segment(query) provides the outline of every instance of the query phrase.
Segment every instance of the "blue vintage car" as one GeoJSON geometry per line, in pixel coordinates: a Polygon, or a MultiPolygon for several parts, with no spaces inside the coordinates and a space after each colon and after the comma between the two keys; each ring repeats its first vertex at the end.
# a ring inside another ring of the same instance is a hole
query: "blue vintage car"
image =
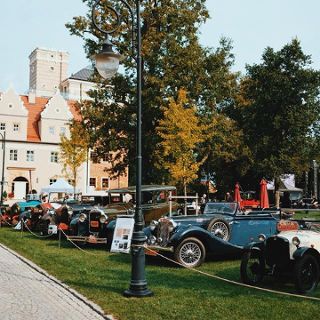
{"type": "Polygon", "coordinates": [[[257,241],[260,234],[267,236],[272,235],[277,233],[277,224],[279,220],[279,211],[253,211],[248,214],[243,213],[239,208],[237,203],[229,203],[225,202],[221,203],[211,202],[213,203],[207,203],[203,214],[192,216],[163,217],[156,221],[151,222],[150,226],[144,229],[146,235],[149,248],[153,250],[173,253],[174,259],[181,264],[188,267],[196,267],[202,264],[207,254],[211,254],[219,256],[237,257],[241,255],[243,250],[243,246],[252,241],[257,241]]]}

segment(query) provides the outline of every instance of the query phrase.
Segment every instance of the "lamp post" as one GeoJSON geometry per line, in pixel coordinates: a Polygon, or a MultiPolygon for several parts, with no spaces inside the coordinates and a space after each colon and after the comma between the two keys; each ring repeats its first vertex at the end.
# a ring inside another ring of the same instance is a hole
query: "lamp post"
{"type": "Polygon", "coordinates": [[[3,149],[2,158],[2,169],[1,186],[1,205],[3,205],[3,195],[4,179],[5,161],[5,143],[6,139],[5,134],[5,130],[2,134],[0,131],[0,135],[2,139],[2,151],[3,149]]]}
{"type": "MultiPolygon", "coordinates": [[[[144,219],[141,206],[142,162],[141,118],[142,110],[141,77],[141,29],[140,6],[140,0],[135,0],[135,9],[136,13],[134,16],[134,9],[124,0],[119,0],[128,10],[130,14],[132,23],[131,28],[132,33],[131,38],[133,51],[134,53],[134,42],[136,42],[135,52],[136,58],[137,85],[136,90],[137,113],[136,136],[136,204],[134,218],[134,229],[132,239],[132,245],[131,249],[132,255],[132,260],[131,279],[129,289],[124,292],[124,295],[128,297],[146,297],[154,294],[147,288],[147,283],[145,275],[145,255],[143,245],[147,239],[143,231],[144,223],[144,219]],[[134,39],[134,29],[136,33],[136,39],[134,39]]],[[[93,6],[92,13],[92,22],[94,27],[102,33],[105,37],[101,53],[95,54],[96,67],[100,75],[104,78],[111,78],[118,70],[121,55],[113,51],[112,44],[109,39],[109,35],[114,33],[120,25],[120,15],[113,7],[105,6],[116,16],[116,26],[111,30],[104,30],[99,27],[96,21],[97,6],[102,0],[97,0],[93,6]]]]}

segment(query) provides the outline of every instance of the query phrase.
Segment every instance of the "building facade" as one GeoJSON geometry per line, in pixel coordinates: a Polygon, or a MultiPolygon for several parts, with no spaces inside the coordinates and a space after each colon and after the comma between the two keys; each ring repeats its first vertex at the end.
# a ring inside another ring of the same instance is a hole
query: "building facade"
{"type": "MultiPolygon", "coordinates": [[[[68,63],[68,53],[37,48],[30,54],[30,86],[28,95],[20,95],[12,88],[0,94],[0,138],[5,136],[5,148],[0,157],[0,169],[4,163],[4,190],[11,197],[15,199],[23,199],[27,193],[33,190],[40,192],[42,188],[54,182],[59,178],[68,179],[63,172],[63,165],[59,160],[60,150],[59,146],[61,135],[70,136],[69,124],[72,119],[81,120],[75,109],[76,100],[87,99],[86,91],[94,88],[94,84],[85,78],[85,74],[89,75],[90,69],[86,68],[69,78],[65,79],[68,63]],[[74,99],[68,99],[64,97],[71,97],[74,99]]],[[[107,161],[93,164],[90,160],[90,151],[88,151],[88,159],[79,169],[76,185],[83,193],[94,190],[107,190],[111,188],[124,187],[128,185],[128,177],[124,176],[118,179],[110,179],[106,169],[111,167],[107,161]]]]}

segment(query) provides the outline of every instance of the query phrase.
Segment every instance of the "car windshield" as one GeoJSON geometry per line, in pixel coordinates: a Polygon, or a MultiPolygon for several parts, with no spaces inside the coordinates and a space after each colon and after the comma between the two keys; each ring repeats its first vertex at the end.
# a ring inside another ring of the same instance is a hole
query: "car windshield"
{"type": "Polygon", "coordinates": [[[204,214],[227,213],[225,214],[235,214],[235,213],[237,209],[237,203],[217,203],[211,202],[213,203],[207,203],[204,210],[204,214]]]}

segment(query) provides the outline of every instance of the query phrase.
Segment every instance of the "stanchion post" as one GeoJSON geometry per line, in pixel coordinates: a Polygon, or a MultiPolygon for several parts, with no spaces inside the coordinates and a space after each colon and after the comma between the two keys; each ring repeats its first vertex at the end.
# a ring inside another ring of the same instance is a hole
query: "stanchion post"
{"type": "Polygon", "coordinates": [[[22,218],[20,221],[21,225],[21,239],[22,237],[23,231],[23,227],[24,223],[22,218]]]}
{"type": "Polygon", "coordinates": [[[62,229],[58,228],[59,232],[58,234],[59,240],[59,250],[61,247],[61,230],[62,229]]]}

